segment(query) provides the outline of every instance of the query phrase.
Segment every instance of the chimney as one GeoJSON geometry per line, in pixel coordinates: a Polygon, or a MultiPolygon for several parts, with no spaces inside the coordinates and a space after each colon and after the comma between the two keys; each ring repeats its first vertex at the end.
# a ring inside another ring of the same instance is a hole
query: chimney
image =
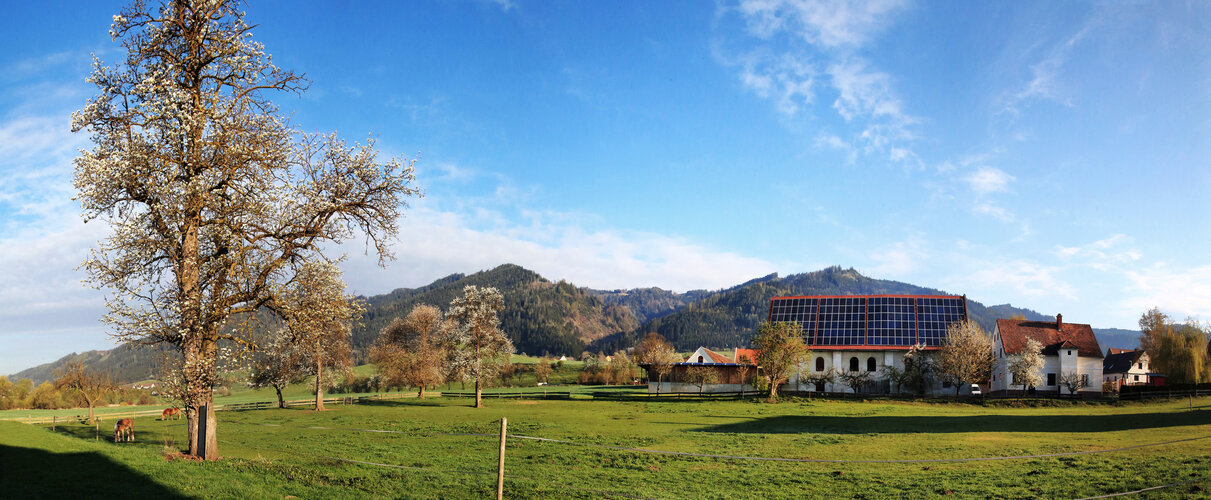
{"type": "Polygon", "coordinates": [[[1062,331],[1062,314],[1057,314],[1056,317],[1056,329],[1062,331]]]}

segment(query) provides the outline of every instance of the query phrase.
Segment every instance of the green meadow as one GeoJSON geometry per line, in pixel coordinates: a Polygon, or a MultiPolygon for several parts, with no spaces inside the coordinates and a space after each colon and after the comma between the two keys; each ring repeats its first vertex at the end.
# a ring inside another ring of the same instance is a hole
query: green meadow
{"type": "Polygon", "coordinates": [[[1146,498],[1206,497],[1211,492],[1211,398],[1136,404],[1070,404],[1038,408],[918,402],[795,400],[768,405],[755,400],[717,401],[486,400],[487,408],[470,408],[468,399],[436,398],[383,401],[316,412],[304,409],[232,411],[219,412],[220,462],[201,463],[175,458],[184,440],[184,422],[136,418],[136,443],[116,443],[95,439],[93,428],[75,422],[55,428],[0,421],[0,434],[5,494],[19,498],[75,496],[176,496],[222,498],[361,498],[365,497],[482,498],[494,495],[500,419],[508,419],[506,498],[672,498],[957,497],[1076,498],[1124,492],[1173,483],[1180,484],[1147,492],[1146,498]],[[767,461],[736,457],[832,460],[836,462],[767,461]],[[620,448],[728,456],[733,458],[652,453],[620,448]],[[943,460],[1052,455],[998,460],[943,460]]]}

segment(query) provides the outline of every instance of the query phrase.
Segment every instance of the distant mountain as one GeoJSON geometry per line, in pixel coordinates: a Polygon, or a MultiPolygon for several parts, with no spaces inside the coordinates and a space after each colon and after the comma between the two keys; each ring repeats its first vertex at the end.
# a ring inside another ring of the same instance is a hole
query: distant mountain
{"type": "Polygon", "coordinates": [[[123,384],[153,378],[156,366],[164,349],[160,347],[139,346],[135,344],[127,343],[109,350],[95,350],[82,353],[72,353],[53,362],[44,364],[18,372],[10,376],[11,381],[29,377],[35,384],[54,379],[54,371],[68,362],[79,362],[91,369],[109,373],[116,383],[123,384]]]}
{"type": "Polygon", "coordinates": [[[510,337],[518,351],[533,354],[580,354],[589,343],[618,332],[633,331],[640,323],[628,304],[645,305],[645,314],[658,314],[665,303],[675,306],[682,295],[672,294],[667,296],[649,289],[635,293],[636,299],[628,299],[628,292],[599,292],[575,286],[564,281],[554,283],[532,271],[507,263],[494,269],[470,275],[450,275],[422,288],[402,289],[366,299],[368,306],[362,326],[353,332],[354,349],[363,352],[377,337],[380,330],[396,317],[403,317],[417,304],[429,304],[445,309],[453,299],[462,295],[464,286],[471,285],[496,287],[505,297],[505,308],[501,315],[501,327],[510,337]],[[647,302],[637,297],[652,297],[647,302]]]}
{"type": "Polygon", "coordinates": [[[1104,353],[1110,348],[1127,349],[1139,349],[1139,339],[1142,333],[1140,330],[1133,330],[1113,328],[1092,328],[1104,353]]]}
{"type": "MultiPolygon", "coordinates": [[[[702,346],[725,348],[747,345],[760,322],[767,318],[770,297],[788,295],[925,294],[948,294],[940,290],[864,276],[854,270],[835,266],[818,271],[781,277],[773,273],[727,289],[714,291],[699,290],[677,293],[654,287],[606,291],[577,287],[564,281],[552,282],[535,272],[509,264],[470,275],[453,274],[422,287],[397,289],[389,293],[366,298],[367,310],[361,325],[353,331],[352,341],[356,355],[362,360],[370,344],[392,319],[406,315],[416,304],[430,304],[444,309],[469,285],[497,287],[505,296],[505,308],[501,316],[502,329],[511,337],[518,351],[530,354],[576,355],[585,350],[610,351],[630,347],[647,332],[659,332],[682,351],[702,346]]],[[[135,347],[128,343],[111,350],[68,355],[59,360],[14,374],[12,378],[31,378],[37,382],[52,379],[53,371],[67,361],[79,360],[89,367],[111,373],[120,384],[150,378],[162,348],[135,347]]],[[[995,320],[1021,314],[1028,319],[1052,321],[1054,317],[1005,304],[987,307],[969,298],[969,316],[990,331],[995,320]]],[[[1136,348],[1139,331],[1094,328],[1103,347],[1136,348]]]]}
{"type": "MultiPolygon", "coordinates": [[[[681,350],[687,350],[702,346],[728,348],[748,345],[759,324],[767,318],[770,299],[776,296],[811,295],[854,295],[877,294],[946,295],[953,293],[895,281],[876,279],[864,276],[855,270],[833,266],[820,271],[791,275],[781,279],[775,274],[752,280],[732,288],[715,293],[676,312],[647,322],[637,330],[609,337],[594,344],[596,350],[610,351],[632,345],[649,332],[659,333],[681,350]]],[[[1008,318],[1015,314],[1024,314],[1028,319],[1055,320],[1035,311],[1017,308],[1007,304],[989,308],[969,298],[968,303],[969,316],[987,330],[991,330],[997,318],[1008,318]]]]}
{"type": "Polygon", "coordinates": [[[640,324],[675,312],[714,293],[706,290],[694,290],[681,294],[654,287],[607,291],[584,289],[589,293],[603,299],[607,304],[625,306],[633,313],[640,324]]]}

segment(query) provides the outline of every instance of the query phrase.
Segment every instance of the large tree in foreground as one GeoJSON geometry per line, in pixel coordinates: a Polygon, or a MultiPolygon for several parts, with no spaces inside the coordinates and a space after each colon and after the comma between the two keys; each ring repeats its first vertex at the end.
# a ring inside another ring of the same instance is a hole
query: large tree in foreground
{"type": "Polygon", "coordinates": [[[945,339],[937,354],[936,370],[941,377],[954,385],[957,397],[964,384],[983,382],[989,379],[994,361],[993,354],[993,341],[974,320],[963,320],[948,325],[945,339]]]}
{"type": "Polygon", "coordinates": [[[754,346],[758,351],[756,360],[762,385],[769,389],[768,400],[773,402],[776,398],[778,388],[793,376],[800,373],[802,369],[811,358],[811,354],[804,343],[801,324],[795,322],[767,322],[761,324],[756,335],[752,340],[754,346]]]}
{"type": "Polygon", "coordinates": [[[300,76],[274,66],[259,44],[253,41],[237,0],[173,0],[155,8],[138,1],[115,16],[110,34],[124,45],[126,60],[110,68],[97,63],[88,81],[97,85],[99,94],[73,115],[73,131],[88,130],[94,146],[76,158],[75,182],[85,221],[106,221],[114,231],[83,264],[94,286],[110,289],[108,322],[119,340],[148,344],[169,343],[178,348],[191,454],[218,458],[215,413],[208,413],[205,436],[198,433],[197,408],[212,403],[220,340],[249,344],[247,328],[232,328],[229,318],[246,316],[263,308],[277,310],[275,294],[304,261],[326,260],[319,247],[361,234],[382,259],[391,257],[386,246],[397,236],[397,224],[406,197],[416,194],[411,162],[379,161],[372,144],[350,147],[333,136],[303,135],[291,129],[267,96],[274,91],[303,92],[306,83],[300,76]]]}
{"type": "Polygon", "coordinates": [[[450,363],[458,368],[454,370],[475,380],[475,408],[482,408],[482,379],[492,376],[501,364],[509,362],[508,356],[515,350],[511,341],[500,329],[499,313],[504,307],[503,297],[496,288],[469,286],[464,287],[464,296],[453,299],[448,309],[448,317],[457,322],[449,330],[446,344],[451,346],[450,363]]]}

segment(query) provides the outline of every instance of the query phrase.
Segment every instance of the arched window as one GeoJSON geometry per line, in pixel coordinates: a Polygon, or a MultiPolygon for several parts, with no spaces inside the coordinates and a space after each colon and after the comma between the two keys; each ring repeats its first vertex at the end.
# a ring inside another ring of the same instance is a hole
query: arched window
{"type": "Polygon", "coordinates": [[[852,357],[850,361],[850,366],[849,371],[854,372],[859,371],[859,361],[857,357],[852,357]]]}
{"type": "Polygon", "coordinates": [[[876,361],[874,357],[870,357],[867,361],[867,370],[868,372],[872,372],[876,371],[876,361]]]}
{"type": "Polygon", "coordinates": [[[825,362],[823,357],[816,357],[815,370],[822,373],[825,369],[825,362]]]}
{"type": "Polygon", "coordinates": [[[703,363],[704,361],[704,357],[702,356],[698,356],[698,363],[703,363]]]}

